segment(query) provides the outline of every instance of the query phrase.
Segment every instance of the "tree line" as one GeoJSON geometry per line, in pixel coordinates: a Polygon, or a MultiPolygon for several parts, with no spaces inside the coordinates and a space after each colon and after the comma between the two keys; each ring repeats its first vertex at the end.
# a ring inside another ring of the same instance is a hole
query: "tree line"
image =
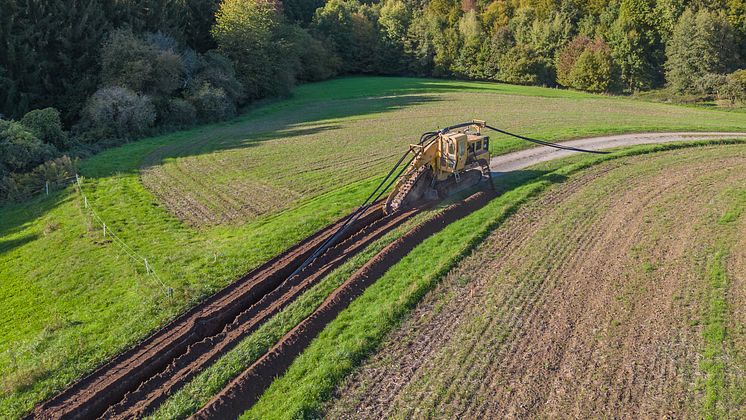
{"type": "Polygon", "coordinates": [[[673,97],[696,101],[716,99],[731,105],[744,101],[746,93],[746,41],[746,1],[737,0],[199,0],[0,0],[0,200],[25,198],[43,182],[63,178],[75,170],[75,158],[141,136],[229,118],[243,106],[262,98],[287,95],[296,83],[322,80],[341,74],[413,75],[501,81],[510,83],[558,86],[595,92],[627,93],[658,89],[673,97]]]}

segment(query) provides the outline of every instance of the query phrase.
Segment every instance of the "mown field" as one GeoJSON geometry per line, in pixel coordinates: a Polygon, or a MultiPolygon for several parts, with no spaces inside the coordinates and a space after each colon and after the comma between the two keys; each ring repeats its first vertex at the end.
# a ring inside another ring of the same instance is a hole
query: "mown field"
{"type": "MultiPolygon", "coordinates": [[[[228,123],[137,141],[95,156],[81,163],[82,188],[94,210],[133,251],[146,258],[173,293],[169,298],[141,262],[133,261],[110,237],[104,238],[101,230],[84,206],[79,193],[73,187],[33,201],[0,208],[0,416],[15,417],[31,409],[34,403],[54,392],[143,336],[201,298],[221,288],[306,235],[346,213],[365,197],[375,181],[409,142],[415,140],[420,132],[471,118],[483,118],[496,125],[522,133],[555,140],[586,135],[634,131],[697,130],[740,130],[746,123],[746,114],[657,104],[557,90],[492,84],[397,78],[348,78],[299,87],[292,98],[263,105],[228,123]]],[[[496,154],[526,146],[503,138],[491,144],[496,154]]]]}

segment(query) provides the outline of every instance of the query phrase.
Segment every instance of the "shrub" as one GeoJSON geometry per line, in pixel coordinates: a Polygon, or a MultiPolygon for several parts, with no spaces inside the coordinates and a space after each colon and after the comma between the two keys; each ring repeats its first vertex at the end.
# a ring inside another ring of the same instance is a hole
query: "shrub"
{"type": "Polygon", "coordinates": [[[587,37],[580,35],[575,38],[560,50],[556,58],[557,82],[564,86],[580,90],[595,92],[603,92],[611,89],[613,75],[613,61],[611,49],[602,39],[591,40],[587,37]]]}
{"type": "Polygon", "coordinates": [[[215,51],[210,51],[198,59],[198,69],[190,85],[199,89],[205,82],[216,88],[222,88],[231,100],[236,104],[242,103],[245,98],[244,88],[240,81],[237,79],[234,64],[229,58],[215,51]]]}
{"type": "Polygon", "coordinates": [[[602,41],[598,40],[585,49],[576,62],[570,74],[571,86],[577,89],[593,92],[603,92],[608,91],[611,84],[612,74],[612,61],[611,50],[602,41]]]}
{"type": "Polygon", "coordinates": [[[54,108],[47,108],[43,109],[30,111],[21,119],[20,123],[28,129],[38,138],[44,142],[54,145],[59,149],[65,149],[68,145],[68,135],[63,129],[59,111],[54,108]]]}
{"type": "MultiPolygon", "coordinates": [[[[220,5],[212,31],[213,36],[218,44],[220,51],[232,59],[235,64],[249,99],[256,99],[282,91],[283,75],[285,71],[279,64],[286,48],[280,43],[273,41],[278,25],[279,16],[273,3],[262,1],[224,0],[220,5]]],[[[289,90],[289,85],[284,88],[289,90]]]]}
{"type": "Polygon", "coordinates": [[[726,78],[726,83],[722,85],[719,91],[719,97],[727,101],[732,106],[737,104],[746,102],[746,69],[742,69],[729,74],[726,78]]]}
{"type": "Polygon", "coordinates": [[[558,53],[555,60],[557,76],[557,82],[563,86],[568,87],[572,86],[571,74],[579,57],[585,50],[588,44],[592,43],[591,39],[583,35],[578,35],[561,49],[558,53]]]}
{"type": "Polygon", "coordinates": [[[155,109],[149,97],[145,95],[139,95],[131,90],[123,87],[106,87],[98,90],[89,100],[84,108],[82,122],[84,129],[91,132],[96,136],[123,138],[130,138],[146,134],[154,124],[156,116],[155,109]]]}
{"type": "Polygon", "coordinates": [[[299,70],[297,75],[297,79],[303,81],[321,81],[335,76],[339,70],[342,64],[338,56],[334,53],[323,43],[301,28],[298,28],[294,33],[293,45],[294,43],[299,59],[299,70]]]}
{"type": "Polygon", "coordinates": [[[236,112],[235,106],[226,93],[224,89],[211,86],[209,83],[204,83],[201,87],[191,94],[188,99],[196,109],[198,118],[204,122],[209,122],[222,120],[234,116],[236,112]]]}
{"type": "Polygon", "coordinates": [[[71,182],[71,178],[78,172],[79,159],[65,155],[60,157],[47,161],[35,168],[32,173],[43,180],[49,182],[50,188],[55,187],[60,187],[71,182]]]}
{"type": "Polygon", "coordinates": [[[182,86],[185,70],[183,61],[177,50],[177,42],[164,34],[148,34],[143,38],[137,36],[128,30],[118,30],[113,32],[103,46],[101,51],[102,73],[102,81],[104,85],[125,87],[134,91],[156,95],[169,95],[182,86]]]}
{"type": "Polygon", "coordinates": [[[27,128],[23,125],[14,121],[10,121],[0,120],[0,174],[11,172],[25,171],[52,157],[56,154],[56,150],[54,146],[43,142],[37,137],[27,128]]]}
{"type": "Polygon", "coordinates": [[[499,78],[503,81],[510,83],[521,84],[550,84],[552,81],[551,72],[545,60],[529,47],[524,45],[517,45],[506,52],[500,59],[500,69],[499,78]]]}
{"type": "Polygon", "coordinates": [[[111,33],[101,49],[101,77],[103,85],[120,86],[139,92],[144,91],[150,78],[150,74],[153,70],[153,61],[154,55],[152,49],[148,44],[128,30],[118,30],[111,33]]]}
{"type": "Polygon", "coordinates": [[[194,106],[186,100],[178,98],[167,100],[164,106],[159,113],[159,119],[162,125],[175,128],[181,128],[190,126],[195,124],[196,120],[196,110],[194,106]]]}
{"type": "Polygon", "coordinates": [[[727,82],[727,75],[724,74],[708,73],[697,79],[694,83],[694,88],[696,92],[702,95],[709,96],[711,97],[718,94],[718,93],[727,82]]]}

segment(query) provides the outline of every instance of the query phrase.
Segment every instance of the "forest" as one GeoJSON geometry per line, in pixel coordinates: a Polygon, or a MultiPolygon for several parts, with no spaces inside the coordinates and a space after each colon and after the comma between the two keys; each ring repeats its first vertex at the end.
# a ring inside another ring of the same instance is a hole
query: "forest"
{"type": "Polygon", "coordinates": [[[60,186],[75,173],[77,159],[140,137],[227,119],[258,100],[289,95],[294,85],[342,75],[371,74],[485,80],[566,88],[601,93],[646,95],[659,100],[739,107],[746,98],[746,1],[735,0],[283,0],[0,0],[0,201],[22,200],[45,188],[60,186]]]}

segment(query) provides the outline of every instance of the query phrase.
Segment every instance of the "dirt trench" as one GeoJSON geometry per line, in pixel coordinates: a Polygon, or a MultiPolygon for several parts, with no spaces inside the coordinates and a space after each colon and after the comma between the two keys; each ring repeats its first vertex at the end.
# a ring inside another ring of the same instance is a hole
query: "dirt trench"
{"type": "Polygon", "coordinates": [[[344,218],[312,235],[287,251],[269,261],[190,310],[129,350],[119,355],[91,374],[83,378],[53,398],[38,405],[28,418],[60,418],[139,417],[152,409],[170,394],[230,349],[267,319],[280,310],[318,280],[371,243],[413,216],[417,211],[413,210],[386,217],[377,203],[366,211],[333,246],[294,277],[287,279],[306,259],[344,223],[344,218]]]}
{"type": "Polygon", "coordinates": [[[495,195],[494,190],[478,192],[461,202],[448,207],[432,218],[420,224],[386,247],[358,270],[338,288],[308,317],[289,332],[267,353],[235,379],[194,416],[195,419],[236,418],[253,405],[275,378],[285,372],[292,362],[330,322],[369,286],[382,276],[387,270],[398,262],[425,239],[457,220],[486,205],[495,195]]]}
{"type": "Polygon", "coordinates": [[[387,339],[380,350],[339,389],[326,414],[330,418],[413,418],[658,417],[697,417],[696,404],[700,397],[697,368],[702,344],[700,319],[706,286],[702,278],[703,256],[715,236],[717,216],[722,212],[716,194],[735,185],[746,186],[746,150],[730,146],[733,156],[699,155],[702,150],[678,151],[605,163],[553,189],[514,215],[490,236],[476,252],[457,267],[422,302],[402,327],[387,339]]]}

